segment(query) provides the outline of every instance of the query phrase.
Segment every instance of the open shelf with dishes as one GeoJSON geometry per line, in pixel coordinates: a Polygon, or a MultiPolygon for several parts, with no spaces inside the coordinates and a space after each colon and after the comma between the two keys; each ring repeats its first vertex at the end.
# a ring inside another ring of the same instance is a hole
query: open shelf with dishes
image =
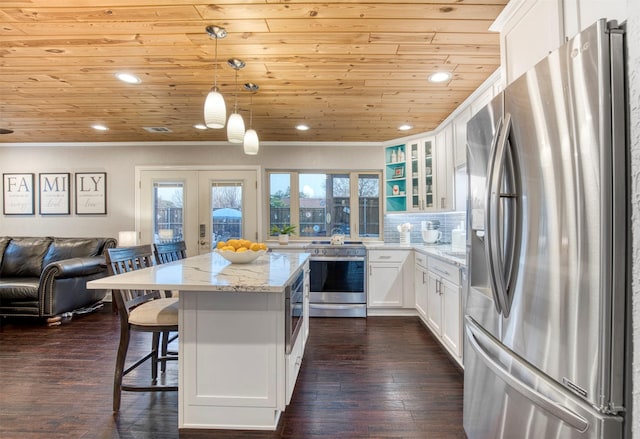
{"type": "Polygon", "coordinates": [[[407,179],[406,145],[395,145],[385,148],[385,183],[384,192],[386,208],[386,212],[401,212],[407,210],[407,193],[408,188],[407,179]]]}

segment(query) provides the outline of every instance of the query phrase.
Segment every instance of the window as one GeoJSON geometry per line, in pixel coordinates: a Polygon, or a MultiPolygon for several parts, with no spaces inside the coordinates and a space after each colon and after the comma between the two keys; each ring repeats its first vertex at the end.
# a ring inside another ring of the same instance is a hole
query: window
{"type": "Polygon", "coordinates": [[[352,172],[324,173],[303,171],[305,172],[272,172],[268,174],[270,200],[269,227],[293,224],[297,226],[297,234],[302,238],[314,239],[331,236],[335,234],[343,234],[351,238],[380,237],[381,210],[380,206],[379,173],[364,173],[352,172]]]}
{"type": "Polygon", "coordinates": [[[274,226],[281,228],[286,225],[291,225],[291,175],[288,173],[270,173],[269,178],[270,210],[270,219],[269,230],[274,226]]]}
{"type": "Polygon", "coordinates": [[[242,211],[243,187],[241,182],[211,182],[211,189],[212,224],[211,228],[213,245],[219,241],[226,241],[233,238],[238,239],[243,237],[243,213],[242,211]]]}
{"type": "Polygon", "coordinates": [[[153,238],[155,243],[163,243],[179,241],[183,239],[183,216],[184,184],[181,182],[155,182],[153,187],[154,191],[154,211],[153,238]]]}

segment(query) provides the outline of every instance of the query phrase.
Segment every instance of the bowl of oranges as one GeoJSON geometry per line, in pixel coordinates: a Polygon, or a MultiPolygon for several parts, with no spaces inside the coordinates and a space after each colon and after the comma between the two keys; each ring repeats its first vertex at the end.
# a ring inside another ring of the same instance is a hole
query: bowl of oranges
{"type": "Polygon", "coordinates": [[[230,239],[226,241],[221,241],[217,243],[215,251],[217,253],[233,264],[244,264],[252,262],[267,252],[267,248],[266,244],[243,239],[230,239]]]}

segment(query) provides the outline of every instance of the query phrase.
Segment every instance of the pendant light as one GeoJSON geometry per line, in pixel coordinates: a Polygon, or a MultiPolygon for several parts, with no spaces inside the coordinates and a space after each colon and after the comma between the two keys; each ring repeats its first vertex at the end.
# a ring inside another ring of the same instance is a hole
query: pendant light
{"type": "Polygon", "coordinates": [[[245,130],[245,126],[242,117],[238,112],[237,107],[237,89],[238,71],[246,66],[243,61],[234,58],[228,60],[228,64],[235,70],[235,96],[234,113],[229,118],[227,125],[227,131],[228,141],[232,143],[242,143],[244,138],[245,130]]]}
{"type": "Polygon", "coordinates": [[[259,140],[256,131],[252,129],[252,98],[254,93],[258,90],[259,86],[255,84],[251,83],[244,84],[245,89],[251,92],[250,109],[250,117],[249,130],[245,131],[243,145],[244,153],[248,155],[254,155],[258,154],[259,148],[259,140]]]}
{"type": "Polygon", "coordinates": [[[227,33],[225,29],[218,26],[212,25],[205,28],[210,37],[215,40],[214,76],[214,84],[206,98],[204,106],[204,119],[205,125],[209,128],[219,129],[225,127],[226,117],[226,107],[224,99],[217,89],[217,71],[218,67],[217,58],[217,44],[218,40],[226,37],[227,33]]]}

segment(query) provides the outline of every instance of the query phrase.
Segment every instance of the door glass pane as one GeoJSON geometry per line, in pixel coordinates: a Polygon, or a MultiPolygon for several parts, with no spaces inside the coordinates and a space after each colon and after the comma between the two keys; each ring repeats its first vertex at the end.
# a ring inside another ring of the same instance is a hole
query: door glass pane
{"type": "Polygon", "coordinates": [[[359,235],[361,237],[380,237],[380,182],[379,175],[375,174],[360,174],[358,177],[359,235]]]}
{"type": "Polygon", "coordinates": [[[269,186],[270,194],[270,218],[269,231],[275,226],[281,228],[286,225],[290,225],[291,217],[290,207],[291,195],[291,175],[288,173],[271,173],[270,176],[269,186]]]}
{"type": "Polygon", "coordinates": [[[327,237],[337,233],[350,235],[350,179],[348,174],[331,174],[318,173],[314,174],[299,174],[300,200],[300,237],[327,237]]]}
{"type": "Polygon", "coordinates": [[[229,239],[238,239],[243,238],[243,214],[242,210],[243,190],[243,186],[241,182],[214,182],[211,187],[212,225],[211,229],[212,233],[211,241],[212,243],[212,248],[215,248],[218,241],[226,241],[229,239]]]}
{"type": "Polygon", "coordinates": [[[174,242],[183,240],[184,223],[183,218],[184,196],[184,184],[181,182],[155,182],[153,188],[154,218],[153,231],[153,242],[158,243],[174,242]]]}

